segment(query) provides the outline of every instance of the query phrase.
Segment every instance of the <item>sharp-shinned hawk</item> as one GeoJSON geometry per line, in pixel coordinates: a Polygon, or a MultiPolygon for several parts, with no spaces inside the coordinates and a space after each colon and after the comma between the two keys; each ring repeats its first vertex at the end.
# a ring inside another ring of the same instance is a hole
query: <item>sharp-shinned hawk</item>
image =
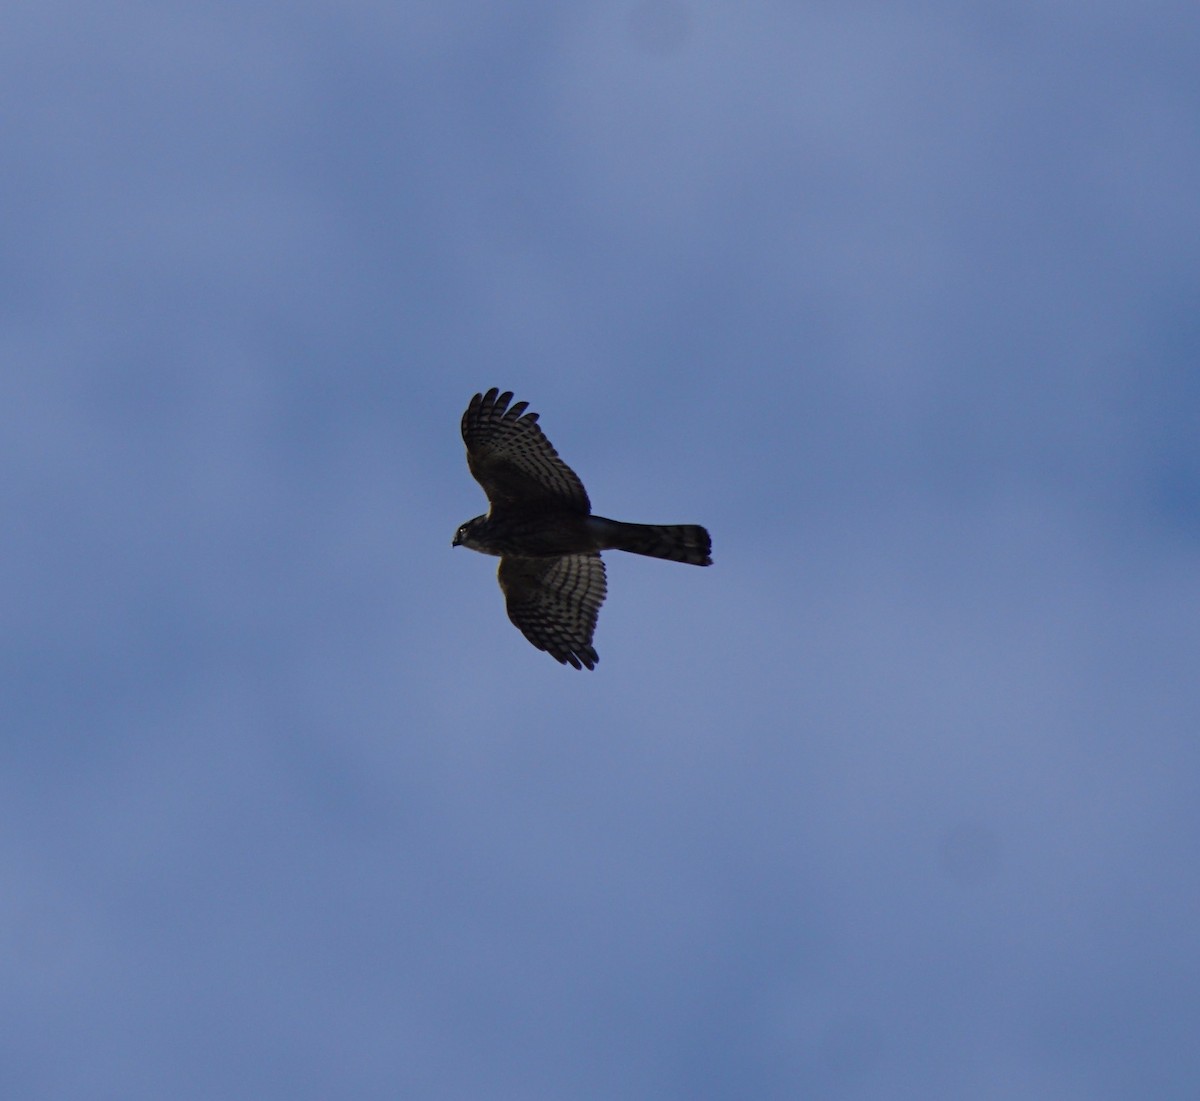
{"type": "Polygon", "coordinates": [[[500,558],[498,577],[510,619],[532,644],[564,664],[593,669],[599,657],[592,643],[598,613],[606,594],[605,569],[599,551],[614,549],[701,566],[711,565],[711,542],[708,532],[698,525],[650,525],[619,522],[592,515],[589,498],[578,476],[562,460],[537,424],[538,414],[526,411],[528,402],[510,404],[513,395],[495,388],[473,397],[461,421],[469,468],[489,498],[490,510],[460,526],[452,542],[500,558]]]}

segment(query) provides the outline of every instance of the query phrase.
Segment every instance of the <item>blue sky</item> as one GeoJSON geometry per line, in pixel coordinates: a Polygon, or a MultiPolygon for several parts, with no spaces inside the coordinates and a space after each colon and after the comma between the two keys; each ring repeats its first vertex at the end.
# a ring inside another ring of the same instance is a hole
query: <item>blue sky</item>
{"type": "Polygon", "coordinates": [[[11,3],[0,39],[0,378],[5,727],[0,738],[0,1089],[13,1099],[448,1098],[1183,1101],[1200,1091],[1200,680],[1200,83],[1200,13],[1178,3],[391,3],[91,4],[11,3]],[[614,554],[594,674],[559,667],[509,626],[490,560],[449,546],[454,529],[484,506],[465,465],[457,422],[470,395],[495,384],[529,401],[605,516],[709,526],[716,564],[707,571],[614,554]]]}

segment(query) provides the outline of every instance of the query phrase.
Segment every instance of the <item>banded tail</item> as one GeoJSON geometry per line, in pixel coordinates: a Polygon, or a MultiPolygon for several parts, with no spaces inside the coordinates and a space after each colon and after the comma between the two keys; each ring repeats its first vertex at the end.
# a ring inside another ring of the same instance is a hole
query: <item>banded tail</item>
{"type": "Polygon", "coordinates": [[[652,525],[619,522],[593,516],[590,521],[601,541],[600,549],[615,549],[657,558],[701,566],[711,565],[711,539],[706,529],[698,525],[652,525]]]}

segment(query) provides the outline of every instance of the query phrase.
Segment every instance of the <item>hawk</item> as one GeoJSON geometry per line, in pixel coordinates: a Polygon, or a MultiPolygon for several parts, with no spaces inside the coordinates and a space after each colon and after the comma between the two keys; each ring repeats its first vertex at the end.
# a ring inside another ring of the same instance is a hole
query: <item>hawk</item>
{"type": "Polygon", "coordinates": [[[577,474],[559,457],[524,401],[509,405],[514,394],[493,389],[473,397],[461,421],[469,469],[489,498],[490,510],[460,526],[451,543],[500,557],[498,576],[510,620],[536,648],[577,669],[593,669],[599,657],[592,643],[598,613],[606,594],[605,568],[599,552],[613,549],[702,566],[711,565],[711,542],[708,532],[698,525],[652,525],[624,523],[592,515],[588,496],[577,474]]]}

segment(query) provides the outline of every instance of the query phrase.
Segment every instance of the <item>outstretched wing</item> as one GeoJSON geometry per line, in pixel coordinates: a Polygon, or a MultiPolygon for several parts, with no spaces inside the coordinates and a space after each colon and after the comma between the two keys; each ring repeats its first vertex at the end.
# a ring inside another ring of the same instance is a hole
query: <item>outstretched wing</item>
{"type": "Polygon", "coordinates": [[[598,613],[606,594],[605,568],[599,553],[545,558],[501,557],[498,579],[505,596],[509,618],[534,646],[548,653],[561,663],[593,669],[599,658],[592,642],[598,613]]]}
{"type": "Polygon", "coordinates": [[[509,407],[513,394],[495,389],[474,396],[462,418],[462,430],[470,471],[483,488],[493,506],[513,510],[550,508],[588,514],[590,502],[580,479],[559,456],[537,424],[538,414],[526,411],[528,402],[519,402],[509,407]]]}

